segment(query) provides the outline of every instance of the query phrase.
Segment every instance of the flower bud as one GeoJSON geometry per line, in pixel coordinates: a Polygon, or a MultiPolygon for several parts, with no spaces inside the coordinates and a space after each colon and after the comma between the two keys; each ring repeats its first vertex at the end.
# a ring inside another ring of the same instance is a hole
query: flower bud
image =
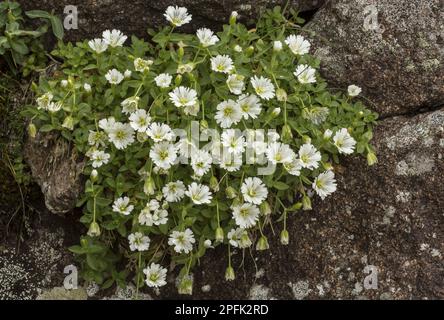
{"type": "Polygon", "coordinates": [[[261,251],[269,249],[269,246],[268,241],[266,237],[262,235],[258,241],[256,245],[256,250],[261,251]]]}
{"type": "Polygon", "coordinates": [[[272,117],[276,117],[280,114],[281,110],[281,108],[275,108],[274,110],[273,108],[272,114],[271,112],[272,117]]]}
{"type": "Polygon", "coordinates": [[[283,102],[287,101],[287,94],[285,90],[281,88],[280,88],[276,90],[276,97],[278,101],[283,102]]]}
{"type": "Polygon", "coordinates": [[[128,79],[129,78],[131,77],[132,73],[131,71],[127,69],[124,73],[124,77],[128,79]]]}
{"type": "Polygon", "coordinates": [[[92,237],[96,237],[100,236],[101,232],[99,224],[97,222],[93,221],[90,225],[88,232],[87,231],[88,236],[92,237]]]}
{"type": "Polygon", "coordinates": [[[147,195],[153,195],[155,192],[155,185],[154,181],[152,177],[147,177],[144,184],[144,193],[147,195]]]}
{"type": "Polygon", "coordinates": [[[272,214],[271,213],[271,209],[269,203],[266,201],[265,201],[261,203],[259,207],[260,211],[261,214],[265,216],[266,215],[272,214]]]}
{"type": "Polygon", "coordinates": [[[175,85],[178,86],[181,84],[182,80],[182,76],[180,74],[176,76],[175,81],[175,85]]]}
{"type": "Polygon", "coordinates": [[[326,140],[330,139],[333,133],[330,129],[326,129],[323,135],[323,138],[326,140]]]}
{"type": "Polygon", "coordinates": [[[237,191],[232,187],[230,186],[226,188],[225,193],[226,191],[226,195],[229,199],[233,199],[237,197],[237,191]]]}
{"type": "Polygon", "coordinates": [[[224,232],[222,228],[220,227],[218,227],[215,232],[215,240],[218,242],[223,242],[224,238],[224,232]]]}
{"type": "Polygon", "coordinates": [[[246,248],[251,246],[252,242],[248,234],[248,232],[244,232],[241,236],[240,241],[239,239],[239,244],[240,248],[246,248]]]}
{"type": "Polygon", "coordinates": [[[193,280],[192,276],[188,275],[184,275],[180,281],[178,290],[179,294],[185,294],[190,295],[192,294],[193,284],[193,280]]]}
{"type": "Polygon", "coordinates": [[[309,136],[305,135],[301,137],[303,138],[302,139],[304,143],[311,143],[311,138],[309,136]]]}
{"type": "Polygon", "coordinates": [[[280,236],[280,241],[282,245],[288,245],[289,243],[289,234],[287,230],[282,230],[280,236]]]}
{"type": "Polygon", "coordinates": [[[242,47],[239,45],[235,45],[233,49],[235,49],[233,50],[239,53],[243,51],[242,47]]]}
{"type": "Polygon", "coordinates": [[[218,179],[214,176],[213,175],[210,179],[209,185],[210,183],[210,187],[214,192],[218,192],[220,188],[219,189],[219,184],[218,179]]]}
{"type": "Polygon", "coordinates": [[[312,210],[311,199],[306,195],[304,195],[302,201],[303,210],[307,211],[308,210],[312,210]]]}
{"type": "Polygon", "coordinates": [[[91,93],[91,85],[87,83],[86,82],[83,86],[84,90],[89,93],[90,91],[91,93]]]}
{"type": "Polygon", "coordinates": [[[64,120],[63,125],[62,123],[62,127],[67,128],[67,129],[72,131],[74,127],[74,121],[72,117],[71,116],[67,116],[64,120]]]}
{"type": "Polygon", "coordinates": [[[234,269],[230,266],[228,267],[227,268],[225,273],[225,277],[226,281],[231,281],[235,279],[235,274],[234,269]]]}
{"type": "Polygon", "coordinates": [[[208,129],[209,126],[207,121],[204,119],[200,121],[200,129],[203,130],[208,129]]]}
{"type": "Polygon", "coordinates": [[[230,16],[229,22],[231,26],[232,25],[235,24],[237,20],[238,14],[238,12],[237,11],[233,11],[230,16]]]}
{"type": "Polygon", "coordinates": [[[66,80],[62,80],[61,83],[62,88],[63,87],[67,87],[68,85],[68,81],[66,80]]]}
{"type": "Polygon", "coordinates": [[[181,45],[178,50],[178,57],[180,61],[183,57],[184,55],[184,49],[181,45]]]}
{"type": "Polygon", "coordinates": [[[82,238],[80,241],[81,246],[83,247],[87,247],[88,245],[88,240],[86,238],[82,238]]]}
{"type": "Polygon", "coordinates": [[[37,130],[35,125],[31,122],[28,126],[28,134],[31,138],[35,138],[36,136],[37,130]]]}
{"type": "Polygon", "coordinates": [[[273,46],[273,50],[277,52],[281,51],[282,49],[282,42],[280,41],[274,41],[273,46]]]}
{"type": "Polygon", "coordinates": [[[212,243],[212,241],[208,239],[204,241],[204,247],[208,249],[209,248],[213,248],[212,243]]]}
{"type": "Polygon", "coordinates": [[[98,171],[95,169],[94,168],[91,172],[90,176],[90,180],[93,182],[96,182],[98,179],[98,171]]]}
{"type": "Polygon", "coordinates": [[[283,140],[287,140],[287,141],[292,139],[293,137],[292,131],[289,125],[285,124],[282,129],[282,133],[281,136],[283,140]]]}
{"type": "Polygon", "coordinates": [[[375,164],[376,162],[377,164],[377,158],[375,154],[376,153],[370,152],[367,155],[367,161],[369,166],[371,166],[375,164]]]}
{"type": "Polygon", "coordinates": [[[252,55],[254,51],[254,47],[253,46],[249,46],[246,50],[246,52],[247,56],[251,56],[252,55]]]}

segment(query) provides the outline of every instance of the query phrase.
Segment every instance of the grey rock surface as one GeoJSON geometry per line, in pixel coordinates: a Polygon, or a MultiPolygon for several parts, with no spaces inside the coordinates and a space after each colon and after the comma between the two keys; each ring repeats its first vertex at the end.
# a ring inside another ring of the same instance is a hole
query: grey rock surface
{"type": "Polygon", "coordinates": [[[412,113],[424,108],[432,108],[444,104],[444,2],[440,0],[376,0],[371,2],[364,0],[338,0],[330,1],[318,11],[306,27],[309,36],[315,44],[315,54],[322,60],[322,73],[331,85],[346,89],[349,84],[355,84],[363,87],[363,95],[373,101],[371,107],[383,116],[412,113]]]}

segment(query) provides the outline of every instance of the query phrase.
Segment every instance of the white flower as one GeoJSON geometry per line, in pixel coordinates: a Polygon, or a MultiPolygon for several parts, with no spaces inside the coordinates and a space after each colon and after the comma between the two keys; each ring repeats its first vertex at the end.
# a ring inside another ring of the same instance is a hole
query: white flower
{"type": "Polygon", "coordinates": [[[83,87],[86,92],[91,92],[91,85],[87,83],[84,83],[83,87]]]}
{"type": "Polygon", "coordinates": [[[105,77],[110,84],[118,84],[122,82],[124,78],[124,76],[118,70],[114,69],[110,70],[109,70],[105,76],[105,77]]]}
{"type": "Polygon", "coordinates": [[[105,131],[107,133],[109,133],[112,129],[114,126],[116,122],[114,117],[109,117],[105,119],[101,119],[99,122],[99,127],[105,131]]]}
{"type": "Polygon", "coordinates": [[[224,130],[221,136],[221,142],[224,147],[226,147],[229,153],[240,154],[244,152],[245,146],[245,137],[242,135],[237,135],[237,130],[231,129],[226,129],[228,130],[224,130]]]}
{"type": "Polygon", "coordinates": [[[262,180],[256,177],[247,177],[244,181],[241,187],[241,191],[243,195],[244,201],[258,205],[262,203],[266,199],[268,195],[268,191],[266,187],[263,183],[262,180]]]}
{"type": "Polygon", "coordinates": [[[266,155],[268,160],[274,164],[291,162],[293,161],[295,157],[295,153],[291,149],[289,145],[278,142],[273,142],[268,145],[268,146],[266,150],[266,155]]]}
{"type": "Polygon", "coordinates": [[[351,97],[353,97],[357,96],[361,93],[362,89],[358,86],[354,85],[349,85],[347,91],[348,91],[348,95],[351,97]]]}
{"type": "Polygon", "coordinates": [[[64,80],[61,80],[61,86],[63,87],[67,87],[68,86],[68,82],[65,78],[64,80]]]}
{"type": "Polygon", "coordinates": [[[252,94],[249,95],[241,95],[237,101],[238,104],[241,110],[242,115],[244,119],[248,119],[250,117],[255,120],[257,117],[261,112],[261,104],[259,99],[256,95],[252,94]]]}
{"type": "Polygon", "coordinates": [[[298,65],[294,74],[298,79],[299,82],[303,84],[314,83],[316,82],[316,78],[315,74],[316,70],[313,68],[305,64],[301,64],[303,65],[298,65]]]}
{"type": "Polygon", "coordinates": [[[162,225],[167,223],[168,219],[168,212],[164,209],[155,209],[153,213],[151,213],[150,209],[148,206],[143,209],[139,215],[138,220],[141,225],[151,226],[155,225],[157,226],[162,225]]]}
{"type": "Polygon", "coordinates": [[[108,45],[105,40],[101,39],[93,39],[88,42],[89,47],[98,54],[102,53],[106,51],[108,47],[108,45]]]}
{"type": "Polygon", "coordinates": [[[116,122],[111,129],[108,134],[109,140],[114,144],[117,149],[124,149],[129,145],[134,142],[134,130],[131,126],[130,124],[125,124],[118,122],[116,122]]]}
{"type": "Polygon", "coordinates": [[[226,81],[226,83],[231,93],[238,95],[242,94],[242,91],[245,89],[244,76],[235,74],[231,74],[233,75],[229,75],[226,81]]]}
{"type": "Polygon", "coordinates": [[[136,58],[134,61],[134,66],[136,71],[141,72],[149,71],[150,70],[150,66],[154,63],[153,62],[152,60],[145,60],[141,58],[136,58]]]}
{"type": "Polygon", "coordinates": [[[198,103],[197,98],[197,92],[193,89],[182,86],[176,88],[171,92],[169,94],[170,99],[173,104],[177,107],[193,106],[194,104],[198,103]]]}
{"type": "Polygon", "coordinates": [[[217,110],[215,117],[216,122],[223,128],[230,128],[233,124],[237,124],[242,119],[242,115],[241,110],[238,104],[234,100],[229,99],[228,101],[224,101],[218,104],[216,108],[217,110]]]}
{"type": "Polygon", "coordinates": [[[193,169],[196,176],[200,177],[207,173],[208,171],[211,167],[212,162],[212,158],[210,154],[206,151],[202,150],[196,150],[198,151],[192,153],[191,156],[191,165],[193,169]]]}
{"type": "Polygon", "coordinates": [[[103,165],[108,163],[110,156],[109,154],[102,151],[96,150],[92,152],[91,156],[91,160],[93,160],[92,167],[97,168],[103,165]]]}
{"type": "Polygon", "coordinates": [[[206,28],[202,28],[197,30],[196,34],[199,40],[203,47],[206,47],[211,46],[218,42],[220,40],[219,39],[210,29],[206,28]]]}
{"type": "Polygon", "coordinates": [[[273,44],[273,50],[278,52],[279,51],[283,50],[282,49],[282,42],[280,41],[274,41],[273,44]]]}
{"type": "Polygon", "coordinates": [[[352,154],[354,150],[356,143],[355,139],[349,134],[346,128],[342,128],[340,131],[336,132],[333,138],[334,143],[340,153],[347,154],[352,154]]]}
{"type": "Polygon", "coordinates": [[[104,147],[105,145],[106,140],[106,136],[104,132],[98,131],[97,132],[95,131],[90,130],[89,132],[88,139],[88,144],[96,147],[100,146],[104,147]]]}
{"type": "Polygon", "coordinates": [[[176,181],[167,183],[162,189],[162,192],[164,197],[167,202],[177,202],[181,200],[184,196],[185,192],[185,186],[183,182],[179,180],[176,181]]]}
{"type": "Polygon", "coordinates": [[[140,98],[138,96],[134,96],[126,99],[121,102],[122,110],[123,113],[126,114],[130,114],[135,112],[138,108],[140,98]]]}
{"type": "Polygon", "coordinates": [[[143,268],[143,272],[146,276],[146,278],[145,283],[146,283],[148,287],[153,287],[157,288],[163,286],[167,284],[166,280],[167,270],[166,268],[162,268],[159,264],[154,263],[150,263],[152,264],[144,269],[143,268]]]}
{"type": "Polygon", "coordinates": [[[211,58],[211,67],[213,71],[225,73],[230,73],[233,68],[234,68],[232,59],[227,55],[218,55],[215,57],[211,58]]]}
{"type": "Polygon", "coordinates": [[[178,27],[188,23],[192,20],[192,15],[188,14],[187,9],[188,8],[175,6],[169,6],[166,10],[165,14],[164,15],[166,18],[173,26],[178,27]]]}
{"type": "Polygon", "coordinates": [[[263,99],[267,100],[272,99],[275,95],[275,90],[274,86],[271,81],[271,80],[262,76],[260,77],[255,76],[251,79],[251,83],[257,95],[263,99]]]}
{"type": "Polygon", "coordinates": [[[188,190],[184,193],[196,204],[206,204],[211,202],[212,196],[209,187],[205,185],[199,184],[198,184],[194,182],[188,186],[188,190]]]}
{"type": "Polygon", "coordinates": [[[53,95],[50,93],[48,92],[44,94],[36,99],[37,104],[39,109],[47,110],[47,109],[53,98],[53,95]]]}
{"type": "Polygon", "coordinates": [[[316,106],[318,107],[306,108],[304,109],[302,115],[304,119],[307,119],[314,123],[315,125],[319,125],[320,124],[326,120],[329,114],[329,109],[326,107],[322,107],[316,106]]]}
{"type": "Polygon", "coordinates": [[[57,102],[50,102],[48,106],[47,105],[47,109],[48,111],[53,113],[59,111],[62,107],[63,105],[61,101],[57,102]]]}
{"type": "Polygon", "coordinates": [[[166,141],[171,141],[173,140],[175,136],[173,132],[170,127],[166,124],[162,124],[155,122],[151,124],[147,130],[147,132],[148,136],[152,138],[155,142],[166,141]]]}
{"type": "Polygon", "coordinates": [[[155,81],[157,86],[162,88],[166,88],[170,86],[172,80],[172,76],[170,74],[166,73],[162,73],[155,77],[155,81]]]}
{"type": "Polygon", "coordinates": [[[166,170],[170,168],[174,163],[177,157],[177,150],[174,144],[163,141],[165,142],[160,142],[153,145],[150,151],[149,156],[158,167],[166,170]]]}
{"type": "Polygon", "coordinates": [[[313,188],[316,192],[321,198],[324,201],[325,197],[336,191],[336,181],[334,178],[334,173],[330,170],[322,173],[316,178],[315,179],[312,185],[313,188]]]}
{"type": "Polygon", "coordinates": [[[289,46],[290,50],[296,55],[303,55],[309,52],[311,46],[310,42],[300,35],[294,36],[296,35],[290,35],[285,39],[285,43],[289,46]]]}
{"type": "Polygon", "coordinates": [[[114,212],[123,214],[124,215],[129,215],[132,211],[134,208],[134,206],[129,204],[130,200],[128,197],[121,197],[117,199],[114,202],[112,207],[114,212]]]}
{"type": "Polygon", "coordinates": [[[279,133],[278,133],[274,131],[268,131],[267,134],[267,138],[269,143],[274,142],[278,142],[280,138],[280,137],[279,133]]]}
{"type": "Polygon", "coordinates": [[[298,152],[302,167],[309,169],[313,169],[318,168],[319,164],[319,162],[321,159],[321,154],[313,145],[309,143],[304,143],[306,144],[302,145],[298,152]]]}
{"type": "Polygon", "coordinates": [[[188,228],[183,231],[173,231],[170,236],[168,242],[169,246],[174,246],[174,250],[178,253],[189,253],[193,248],[193,243],[195,243],[193,232],[188,228]]]}
{"type": "Polygon", "coordinates": [[[179,74],[183,74],[192,72],[194,70],[195,66],[195,64],[191,62],[192,63],[180,64],[179,64],[176,72],[179,74]]]}
{"type": "Polygon", "coordinates": [[[103,32],[102,36],[105,43],[110,46],[113,47],[123,46],[123,45],[127,38],[121,31],[114,29],[112,31],[106,30],[103,32]]]}
{"type": "Polygon", "coordinates": [[[131,114],[129,118],[131,127],[135,130],[139,132],[146,132],[150,123],[151,119],[151,118],[144,109],[140,109],[131,114]]]}
{"type": "Polygon", "coordinates": [[[330,129],[326,129],[323,135],[323,138],[327,140],[331,138],[333,134],[333,133],[330,129]]]}
{"type": "Polygon", "coordinates": [[[286,163],[284,163],[284,167],[290,175],[298,176],[300,175],[300,171],[302,168],[302,163],[300,159],[296,159],[296,157],[293,161],[286,163]]]}
{"type": "Polygon", "coordinates": [[[199,103],[196,103],[196,104],[189,106],[185,106],[183,110],[184,114],[188,115],[197,116],[200,109],[199,103]]]}
{"type": "Polygon", "coordinates": [[[235,51],[239,53],[243,51],[242,47],[238,45],[235,45],[233,49],[235,51]]]}
{"type": "Polygon", "coordinates": [[[256,225],[257,220],[258,221],[260,212],[258,207],[252,204],[248,203],[243,203],[245,204],[235,206],[231,209],[233,209],[233,217],[235,220],[236,224],[242,228],[249,228],[256,225]]]}
{"type": "Polygon", "coordinates": [[[229,172],[234,172],[239,170],[242,164],[242,154],[231,154],[227,153],[229,154],[224,154],[220,162],[219,166],[229,172]]]}
{"type": "Polygon", "coordinates": [[[228,232],[227,237],[231,246],[236,247],[243,248],[241,249],[251,247],[252,243],[248,235],[248,231],[242,228],[235,228],[237,229],[233,229],[228,232]]]}
{"type": "Polygon", "coordinates": [[[144,236],[141,232],[136,232],[129,235],[128,238],[130,246],[130,250],[133,251],[145,251],[149,249],[150,243],[150,239],[148,236],[144,236]]]}

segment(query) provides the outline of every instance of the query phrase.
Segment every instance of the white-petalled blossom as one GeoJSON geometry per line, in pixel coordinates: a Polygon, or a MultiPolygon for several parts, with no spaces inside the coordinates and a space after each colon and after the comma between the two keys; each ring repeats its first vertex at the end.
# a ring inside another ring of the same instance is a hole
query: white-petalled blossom
{"type": "Polygon", "coordinates": [[[215,117],[216,122],[223,128],[228,128],[237,123],[241,121],[242,117],[241,109],[238,104],[234,100],[229,99],[218,104],[216,108],[217,110],[215,117]]]}
{"type": "Polygon", "coordinates": [[[232,59],[227,55],[218,55],[215,57],[211,58],[211,69],[214,71],[224,73],[230,73],[233,68],[234,68],[232,59]]]}
{"type": "Polygon", "coordinates": [[[273,44],[273,50],[277,52],[281,51],[282,49],[282,42],[280,41],[274,41],[273,44]]]}
{"type": "Polygon", "coordinates": [[[162,192],[164,197],[167,202],[177,202],[181,200],[184,197],[185,193],[185,186],[183,182],[179,180],[176,181],[167,183],[162,189],[162,192]]]}
{"type": "Polygon", "coordinates": [[[266,150],[266,154],[267,158],[272,164],[285,163],[292,162],[295,157],[295,153],[294,152],[290,147],[289,145],[278,142],[273,142],[268,145],[268,146],[266,150]]]}
{"type": "Polygon", "coordinates": [[[300,159],[295,158],[294,160],[290,162],[284,163],[284,167],[290,175],[299,176],[302,168],[302,163],[300,159]]]}
{"type": "Polygon", "coordinates": [[[167,210],[158,208],[153,210],[151,210],[149,206],[146,206],[140,213],[138,219],[138,220],[141,225],[150,226],[156,225],[157,226],[162,225],[167,223],[168,219],[168,214],[167,210]]]}
{"type": "Polygon", "coordinates": [[[248,119],[249,117],[253,119],[256,119],[259,114],[261,113],[261,104],[259,99],[255,94],[245,95],[245,94],[240,96],[237,102],[240,108],[242,115],[244,119],[248,119]]]}
{"type": "Polygon", "coordinates": [[[49,105],[52,102],[53,96],[54,95],[48,92],[44,94],[36,99],[37,104],[39,111],[40,109],[44,110],[47,110],[49,105]]]}
{"type": "Polygon", "coordinates": [[[146,72],[150,70],[150,66],[154,63],[153,62],[152,60],[147,60],[140,58],[136,58],[134,61],[134,66],[136,71],[141,72],[146,72]]]}
{"type": "Polygon", "coordinates": [[[316,82],[316,78],[315,74],[316,70],[313,68],[305,64],[301,64],[303,65],[298,65],[294,74],[297,78],[300,83],[303,84],[315,83],[316,82]]]}
{"type": "Polygon", "coordinates": [[[105,76],[105,77],[110,84],[116,84],[116,85],[122,82],[124,78],[124,77],[122,74],[122,73],[115,69],[111,69],[113,70],[109,70],[105,76]]]}
{"type": "Polygon", "coordinates": [[[112,47],[114,47],[123,46],[123,45],[127,38],[121,31],[114,29],[112,31],[108,30],[105,30],[102,34],[103,39],[106,44],[112,47]]]}
{"type": "Polygon", "coordinates": [[[174,163],[177,157],[177,150],[174,144],[165,141],[154,144],[152,147],[149,154],[150,157],[156,165],[158,167],[166,170],[170,168],[174,163]]]}
{"type": "Polygon", "coordinates": [[[188,253],[193,250],[193,245],[195,242],[194,233],[188,228],[183,231],[173,231],[170,235],[168,242],[169,246],[174,246],[174,250],[178,253],[188,253]]]}
{"type": "Polygon", "coordinates": [[[173,104],[177,107],[182,107],[191,106],[195,105],[198,101],[197,100],[197,92],[193,89],[182,86],[176,88],[171,92],[169,94],[170,99],[173,104]]]}
{"type": "Polygon", "coordinates": [[[257,95],[263,99],[267,100],[272,99],[275,95],[275,89],[270,79],[269,79],[262,76],[259,77],[255,76],[251,78],[251,83],[257,95]]]}
{"type": "Polygon", "coordinates": [[[91,157],[92,163],[92,167],[97,168],[101,167],[103,164],[107,164],[109,160],[110,156],[109,154],[99,150],[96,150],[92,152],[91,157]]]}
{"type": "Polygon", "coordinates": [[[119,213],[125,215],[129,215],[132,211],[134,208],[134,206],[129,204],[130,203],[130,199],[127,197],[121,197],[117,199],[114,202],[112,207],[114,212],[119,213]]]}
{"type": "Polygon", "coordinates": [[[238,131],[234,129],[226,129],[228,130],[224,130],[221,136],[221,142],[223,146],[227,149],[229,153],[237,154],[241,154],[244,152],[245,146],[245,138],[242,134],[238,134],[237,135],[238,131]]]}
{"type": "Polygon", "coordinates": [[[47,110],[52,113],[54,113],[60,110],[61,110],[61,109],[63,105],[61,101],[57,102],[50,102],[48,106],[47,105],[47,110]]]}
{"type": "Polygon", "coordinates": [[[239,170],[242,164],[242,154],[236,154],[224,153],[224,154],[219,164],[220,167],[225,170],[229,172],[234,172],[239,170]]]}
{"type": "Polygon", "coordinates": [[[172,80],[172,76],[170,74],[166,73],[162,73],[155,77],[155,81],[157,86],[162,88],[166,88],[170,86],[172,80]]]}
{"type": "Polygon", "coordinates": [[[333,138],[334,143],[340,153],[347,154],[352,154],[354,150],[356,143],[355,139],[349,134],[347,128],[343,128],[336,132],[333,138]]]}
{"type": "Polygon", "coordinates": [[[250,247],[252,243],[248,235],[248,231],[242,228],[235,228],[237,229],[233,229],[228,232],[227,237],[231,246],[240,248],[242,249],[250,247]]]}
{"type": "Polygon", "coordinates": [[[315,179],[312,185],[312,186],[316,193],[320,196],[323,201],[327,196],[336,191],[336,181],[334,177],[334,173],[330,170],[329,170],[322,173],[317,177],[315,179]]]}
{"type": "Polygon", "coordinates": [[[128,79],[131,78],[132,72],[133,71],[126,69],[128,70],[125,70],[124,74],[124,78],[128,79]]]}
{"type": "Polygon", "coordinates": [[[319,164],[319,162],[321,159],[321,154],[313,145],[309,143],[305,143],[300,147],[299,152],[298,152],[302,167],[309,169],[314,169],[318,168],[319,164]]]}
{"type": "Polygon", "coordinates": [[[240,227],[245,229],[248,228],[255,226],[259,218],[259,212],[260,214],[259,208],[255,205],[249,203],[245,203],[241,205],[237,205],[232,208],[233,212],[233,217],[235,221],[236,224],[240,227]]]}
{"type": "Polygon", "coordinates": [[[226,81],[226,83],[231,93],[238,95],[242,94],[242,92],[245,88],[244,76],[236,74],[231,74],[233,75],[229,75],[226,81]]]}
{"type": "Polygon", "coordinates": [[[203,47],[207,47],[211,46],[215,44],[219,41],[219,38],[215,35],[214,35],[213,31],[207,28],[202,28],[197,30],[196,34],[200,42],[203,47]]]}
{"type": "Polygon", "coordinates": [[[98,39],[89,40],[88,44],[91,49],[98,54],[102,53],[106,51],[108,47],[108,45],[105,40],[96,38],[98,39]]]}
{"type": "Polygon", "coordinates": [[[188,23],[192,20],[192,15],[188,14],[187,8],[183,7],[173,6],[169,6],[166,10],[165,14],[164,15],[165,17],[173,26],[178,27],[188,23]]]}
{"type": "Polygon", "coordinates": [[[191,156],[191,165],[193,169],[196,176],[200,177],[207,173],[211,167],[212,162],[212,158],[210,154],[206,151],[202,150],[196,150],[198,151],[192,153],[191,156]]]}
{"type": "Polygon", "coordinates": [[[349,96],[352,97],[358,96],[361,92],[362,90],[359,86],[353,85],[349,85],[347,91],[349,96]]]}
{"type": "Polygon", "coordinates": [[[125,149],[126,147],[134,142],[134,130],[131,126],[131,125],[126,123],[116,122],[109,131],[108,136],[109,140],[114,144],[117,149],[125,149]]]}
{"type": "Polygon", "coordinates": [[[199,184],[198,184],[194,182],[188,186],[188,190],[184,193],[196,204],[206,204],[211,202],[212,196],[209,187],[205,185],[199,184]]]}
{"type": "Polygon", "coordinates": [[[262,180],[256,177],[247,177],[244,181],[241,187],[242,194],[245,201],[251,203],[258,205],[262,203],[266,199],[268,195],[268,191],[266,187],[263,183],[262,180]]]}
{"type": "Polygon", "coordinates": [[[101,119],[99,122],[99,128],[103,129],[108,135],[111,130],[112,130],[116,122],[114,117],[107,117],[109,118],[101,119]]]}
{"type": "Polygon", "coordinates": [[[143,271],[143,272],[146,276],[146,278],[145,282],[148,287],[153,287],[157,288],[166,285],[167,283],[166,281],[167,269],[162,267],[158,264],[154,263],[151,263],[151,265],[146,267],[143,271]]]}
{"type": "Polygon", "coordinates": [[[140,97],[136,96],[131,97],[127,98],[121,102],[122,110],[123,113],[128,115],[129,114],[134,113],[138,108],[140,97]]]}
{"type": "Polygon", "coordinates": [[[293,54],[298,55],[303,55],[308,53],[311,45],[310,42],[300,35],[294,36],[296,35],[289,35],[285,40],[285,42],[293,53],[293,54]]]}
{"type": "Polygon", "coordinates": [[[150,123],[151,119],[151,118],[144,109],[138,109],[138,110],[131,114],[129,118],[131,127],[135,130],[139,132],[146,132],[150,123]]]}
{"type": "Polygon", "coordinates": [[[134,232],[136,233],[131,233],[128,237],[131,252],[132,251],[145,251],[149,249],[150,243],[150,239],[148,236],[144,236],[141,232],[134,232]]]}
{"type": "Polygon", "coordinates": [[[86,92],[91,92],[91,85],[88,83],[84,83],[83,87],[86,92]]]}
{"type": "Polygon", "coordinates": [[[156,142],[165,141],[171,141],[173,140],[175,136],[170,126],[169,125],[160,123],[154,122],[148,127],[147,132],[148,136],[156,142]]]}

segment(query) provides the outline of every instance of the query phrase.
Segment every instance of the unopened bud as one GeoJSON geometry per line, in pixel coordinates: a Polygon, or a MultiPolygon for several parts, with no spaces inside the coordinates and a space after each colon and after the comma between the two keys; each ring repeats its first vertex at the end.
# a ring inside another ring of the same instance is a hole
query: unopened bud
{"type": "Polygon", "coordinates": [[[233,11],[230,16],[229,22],[231,26],[232,25],[235,24],[237,20],[238,14],[238,12],[237,11],[233,11]]]}
{"type": "Polygon", "coordinates": [[[371,166],[375,164],[376,162],[377,164],[377,158],[375,154],[376,153],[370,152],[367,155],[367,161],[369,166],[371,166]]]}
{"type": "Polygon", "coordinates": [[[37,130],[35,125],[31,122],[28,126],[28,134],[31,138],[35,138],[36,136],[37,130]]]}
{"type": "Polygon", "coordinates": [[[289,125],[287,124],[285,125],[284,125],[282,129],[282,133],[281,135],[282,139],[287,141],[292,139],[293,137],[292,131],[289,125]]]}
{"type": "Polygon", "coordinates": [[[219,184],[218,179],[214,176],[213,175],[210,179],[210,183],[209,181],[210,187],[214,192],[218,192],[219,190],[219,184]]]}
{"type": "Polygon", "coordinates": [[[302,204],[303,210],[307,211],[308,210],[312,210],[311,199],[306,195],[304,195],[302,200],[302,204]]]}
{"type": "Polygon", "coordinates": [[[266,237],[262,235],[258,241],[256,245],[256,250],[261,251],[269,249],[269,246],[268,241],[266,237]]]}
{"type": "Polygon", "coordinates": [[[230,266],[228,267],[227,268],[225,273],[225,277],[226,281],[233,281],[235,278],[235,274],[234,269],[230,266]]]}
{"type": "Polygon", "coordinates": [[[278,107],[278,108],[273,109],[272,113],[271,114],[273,117],[277,117],[280,113],[281,112],[281,108],[278,107]]]}
{"type": "Polygon", "coordinates": [[[287,101],[287,94],[285,90],[281,88],[280,88],[276,90],[276,97],[278,101],[283,102],[287,101]]]}
{"type": "Polygon", "coordinates": [[[215,240],[218,242],[223,242],[224,238],[224,232],[222,228],[220,227],[218,227],[215,232],[215,240]]]}
{"type": "Polygon", "coordinates": [[[99,224],[97,222],[93,221],[90,225],[89,229],[87,233],[90,237],[96,237],[100,236],[101,232],[99,224]]]}
{"type": "Polygon", "coordinates": [[[282,245],[288,245],[289,243],[289,234],[287,230],[282,230],[280,236],[280,241],[282,245]]]}
{"type": "Polygon", "coordinates": [[[267,215],[271,214],[271,209],[269,203],[266,201],[265,201],[261,203],[259,207],[260,211],[261,214],[263,215],[267,215]]]}
{"type": "Polygon", "coordinates": [[[233,199],[237,197],[237,191],[232,187],[230,186],[226,188],[225,193],[226,191],[226,195],[229,199],[233,199]]]}
{"type": "Polygon", "coordinates": [[[153,195],[155,192],[155,185],[153,180],[152,177],[147,177],[144,184],[144,193],[147,195],[153,195]]]}
{"type": "Polygon", "coordinates": [[[193,284],[193,279],[191,276],[187,275],[184,275],[180,281],[178,290],[179,294],[185,294],[190,295],[192,294],[193,284]]]}
{"type": "Polygon", "coordinates": [[[74,121],[72,117],[71,116],[67,116],[64,120],[63,125],[62,123],[62,127],[67,128],[67,129],[72,131],[74,127],[74,121]]]}
{"type": "Polygon", "coordinates": [[[98,179],[98,171],[95,169],[94,168],[91,172],[90,176],[90,180],[93,182],[96,182],[98,179]]]}
{"type": "Polygon", "coordinates": [[[182,80],[182,76],[180,74],[176,76],[175,81],[175,85],[178,86],[181,84],[182,80]]]}

